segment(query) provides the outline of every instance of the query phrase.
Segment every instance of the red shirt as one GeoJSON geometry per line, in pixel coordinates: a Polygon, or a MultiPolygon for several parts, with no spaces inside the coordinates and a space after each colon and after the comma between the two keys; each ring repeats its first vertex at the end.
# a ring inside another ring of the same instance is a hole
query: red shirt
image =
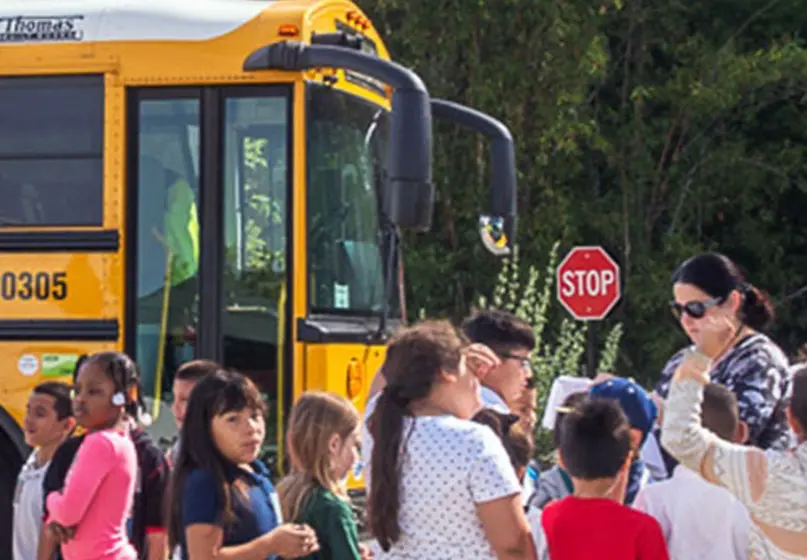
{"type": "Polygon", "coordinates": [[[571,496],[550,504],[542,511],[541,521],[551,560],[669,560],[666,544],[658,522],[647,514],[607,499],[584,499],[571,496]]]}

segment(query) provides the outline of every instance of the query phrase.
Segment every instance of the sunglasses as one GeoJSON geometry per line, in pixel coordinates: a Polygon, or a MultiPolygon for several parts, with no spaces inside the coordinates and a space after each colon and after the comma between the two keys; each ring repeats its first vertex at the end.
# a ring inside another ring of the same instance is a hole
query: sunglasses
{"type": "Polygon", "coordinates": [[[681,304],[674,301],[670,301],[670,309],[675,318],[679,320],[685,314],[693,318],[698,319],[702,318],[710,308],[723,303],[725,298],[716,297],[705,301],[691,301],[681,304]]]}

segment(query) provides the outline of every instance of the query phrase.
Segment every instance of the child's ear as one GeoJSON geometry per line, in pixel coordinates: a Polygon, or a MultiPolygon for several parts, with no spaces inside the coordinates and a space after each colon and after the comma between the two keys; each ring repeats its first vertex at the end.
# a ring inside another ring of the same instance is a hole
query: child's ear
{"type": "Polygon", "coordinates": [[[76,422],[74,417],[68,416],[62,421],[64,429],[66,434],[70,434],[74,430],[76,426],[76,422]]]}
{"type": "Polygon", "coordinates": [[[561,469],[566,470],[562,455],[559,449],[556,454],[557,456],[557,464],[561,469]]]}
{"type": "Polygon", "coordinates": [[[748,424],[743,421],[739,421],[735,432],[734,443],[740,444],[744,444],[748,441],[749,435],[749,431],[748,424]]]}
{"type": "Polygon", "coordinates": [[[644,435],[642,431],[636,428],[631,428],[630,433],[631,445],[632,449],[640,449],[641,445],[644,435]]]}
{"type": "Polygon", "coordinates": [[[342,438],[337,434],[333,434],[328,441],[328,448],[331,455],[333,456],[337,456],[342,446],[342,438]]]}
{"type": "Polygon", "coordinates": [[[460,376],[456,374],[441,370],[438,376],[440,381],[451,384],[455,383],[459,380],[460,376]]]}

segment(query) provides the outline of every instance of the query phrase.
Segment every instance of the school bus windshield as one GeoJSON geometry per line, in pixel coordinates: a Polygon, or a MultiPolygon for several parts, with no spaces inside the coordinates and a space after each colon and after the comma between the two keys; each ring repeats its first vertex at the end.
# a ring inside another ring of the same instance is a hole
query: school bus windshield
{"type": "MultiPolygon", "coordinates": [[[[308,144],[307,151],[307,203],[309,271],[309,305],[312,313],[334,313],[377,314],[383,311],[386,259],[383,255],[378,190],[388,131],[388,115],[386,111],[359,98],[322,85],[308,84],[307,91],[308,144]]],[[[397,314],[397,294],[391,293],[390,312],[397,314]]]]}

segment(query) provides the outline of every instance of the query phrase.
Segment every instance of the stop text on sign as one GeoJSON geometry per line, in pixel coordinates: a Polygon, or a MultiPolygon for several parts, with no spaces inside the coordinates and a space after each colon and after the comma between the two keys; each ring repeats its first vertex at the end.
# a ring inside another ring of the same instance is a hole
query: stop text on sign
{"type": "Polygon", "coordinates": [[[561,289],[565,297],[573,297],[579,294],[585,294],[593,296],[602,296],[607,295],[609,288],[616,283],[616,275],[614,271],[608,270],[597,271],[591,270],[567,270],[562,275],[562,285],[561,289]]]}
{"type": "Polygon", "coordinates": [[[600,320],[605,318],[621,297],[620,272],[619,267],[603,248],[595,246],[580,246],[571,250],[557,268],[557,298],[576,320],[600,320]]]}

